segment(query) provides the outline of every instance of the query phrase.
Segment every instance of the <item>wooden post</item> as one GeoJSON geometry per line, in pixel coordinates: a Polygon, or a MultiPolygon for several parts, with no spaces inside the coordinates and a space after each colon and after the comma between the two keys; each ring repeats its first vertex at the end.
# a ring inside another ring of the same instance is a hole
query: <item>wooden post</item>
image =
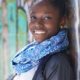
{"type": "Polygon", "coordinates": [[[8,76],[9,71],[8,70],[8,63],[7,65],[8,59],[8,35],[7,22],[6,17],[7,15],[6,4],[5,0],[2,4],[2,22],[3,26],[2,35],[3,43],[2,47],[3,45],[2,49],[3,47],[2,52],[2,54],[3,58],[2,56],[3,66],[3,76],[2,80],[5,80],[8,76]]]}
{"type": "MultiPolygon", "coordinates": [[[[3,28],[2,23],[2,3],[0,3],[0,59],[2,59],[3,55],[2,56],[3,51],[2,53],[3,48],[2,50],[3,46],[3,42],[2,33],[3,28]]],[[[0,60],[0,80],[3,80],[3,60],[0,60]]]]}

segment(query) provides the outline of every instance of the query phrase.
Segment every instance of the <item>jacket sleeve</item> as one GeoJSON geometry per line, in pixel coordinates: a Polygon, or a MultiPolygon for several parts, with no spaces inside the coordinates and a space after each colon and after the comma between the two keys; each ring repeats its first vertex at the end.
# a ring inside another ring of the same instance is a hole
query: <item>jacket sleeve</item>
{"type": "Polygon", "coordinates": [[[68,60],[63,57],[54,57],[50,60],[48,61],[50,62],[47,62],[44,72],[46,80],[74,80],[72,69],[68,61],[68,60]]]}

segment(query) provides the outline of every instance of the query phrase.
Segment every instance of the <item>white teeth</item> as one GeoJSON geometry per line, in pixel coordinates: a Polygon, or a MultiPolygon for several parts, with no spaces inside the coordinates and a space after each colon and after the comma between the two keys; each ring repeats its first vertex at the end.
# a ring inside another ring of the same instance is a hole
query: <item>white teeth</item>
{"type": "Polygon", "coordinates": [[[42,31],[38,30],[39,31],[35,31],[35,34],[44,34],[45,32],[46,31],[42,31]]]}

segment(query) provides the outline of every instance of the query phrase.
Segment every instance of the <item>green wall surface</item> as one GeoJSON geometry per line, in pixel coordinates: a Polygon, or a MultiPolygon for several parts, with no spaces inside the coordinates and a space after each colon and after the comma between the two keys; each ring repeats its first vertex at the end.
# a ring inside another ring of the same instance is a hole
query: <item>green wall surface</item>
{"type": "Polygon", "coordinates": [[[28,25],[27,16],[25,10],[22,9],[24,8],[19,7],[18,9],[16,0],[6,0],[6,4],[7,14],[6,18],[7,22],[7,28],[6,26],[8,33],[6,33],[7,32],[3,29],[6,27],[3,25],[2,19],[2,15],[3,15],[2,11],[2,7],[0,7],[0,59],[1,57],[0,64],[0,80],[6,80],[6,78],[11,74],[14,72],[11,64],[11,61],[17,52],[18,51],[25,46],[28,42],[28,25]],[[5,32],[7,39],[9,41],[6,41],[3,39],[4,35],[3,35],[5,32]],[[7,49],[3,49],[7,47],[2,46],[5,45],[6,45],[7,43],[8,45],[7,49]],[[4,50],[6,50],[8,51],[4,53],[4,50]],[[4,71],[7,70],[8,70],[8,72],[4,71]],[[6,54],[7,56],[4,55],[6,54]],[[3,59],[6,58],[8,59],[3,59]],[[2,32],[4,31],[4,33],[2,32]],[[5,77],[6,75],[7,77],[5,77]],[[8,61],[5,61],[6,60],[8,61]],[[5,68],[7,69],[4,69],[5,68]]]}

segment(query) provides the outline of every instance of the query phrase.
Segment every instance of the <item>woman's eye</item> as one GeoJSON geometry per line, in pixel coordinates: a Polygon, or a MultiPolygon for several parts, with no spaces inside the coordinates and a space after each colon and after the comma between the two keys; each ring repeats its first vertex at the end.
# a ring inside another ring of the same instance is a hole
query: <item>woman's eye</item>
{"type": "Polygon", "coordinates": [[[49,16],[47,16],[43,18],[45,19],[43,20],[49,20],[53,18],[49,16]]]}
{"type": "Polygon", "coordinates": [[[30,17],[31,21],[38,19],[35,17],[37,16],[32,16],[30,17]]]}

